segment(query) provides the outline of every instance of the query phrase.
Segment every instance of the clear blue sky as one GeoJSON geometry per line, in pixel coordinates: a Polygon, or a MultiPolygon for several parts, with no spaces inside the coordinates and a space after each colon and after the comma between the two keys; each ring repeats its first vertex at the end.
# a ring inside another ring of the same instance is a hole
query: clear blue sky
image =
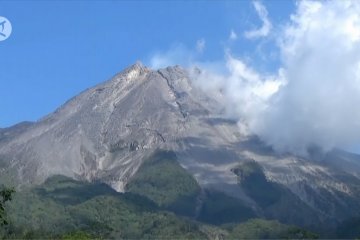
{"type": "MultiPolygon", "coordinates": [[[[137,60],[147,63],[152,55],[160,51],[165,51],[175,44],[180,44],[192,49],[200,38],[206,40],[206,48],[200,59],[204,61],[212,61],[223,58],[225,45],[229,44],[228,37],[232,28],[238,35],[238,40],[231,42],[232,51],[239,55],[250,54],[256,51],[254,42],[244,40],[243,31],[259,26],[261,22],[250,1],[111,1],[65,1],[0,1],[0,14],[11,21],[13,30],[12,35],[7,40],[0,42],[0,127],[6,127],[25,120],[34,121],[53,111],[68,99],[85,89],[110,78],[112,76],[137,60]]],[[[294,2],[273,0],[262,2],[268,9],[272,24],[281,24],[282,19],[287,18],[294,8],[294,2]]]]}

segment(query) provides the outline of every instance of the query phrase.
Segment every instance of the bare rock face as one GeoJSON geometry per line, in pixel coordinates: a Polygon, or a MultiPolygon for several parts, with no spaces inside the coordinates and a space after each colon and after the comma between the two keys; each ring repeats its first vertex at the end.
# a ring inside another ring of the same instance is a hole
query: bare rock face
{"type": "MultiPolygon", "coordinates": [[[[157,70],[151,70],[137,62],[108,81],[86,90],[67,102],[53,113],[34,123],[23,123],[7,129],[0,129],[0,174],[2,182],[16,183],[18,187],[41,183],[50,176],[60,174],[79,179],[105,182],[118,191],[123,191],[130,178],[134,175],[141,164],[157,149],[171,150],[175,152],[181,165],[190,172],[203,188],[212,188],[244,200],[251,205],[252,201],[239,187],[238,178],[231,170],[243,161],[254,160],[261,165],[268,180],[284,185],[308,205],[325,215],[336,215],[338,211],[353,211],[348,207],[349,199],[356,199],[360,194],[358,188],[360,173],[359,156],[339,151],[328,153],[319,160],[306,159],[298,156],[277,154],[255,137],[247,138],[239,134],[237,123],[230,119],[225,119],[222,114],[222,105],[213,97],[194,87],[187,71],[178,66],[157,70]]],[[[360,212],[360,203],[351,200],[351,206],[360,212]]]]}
{"type": "Polygon", "coordinates": [[[108,81],[85,91],[67,102],[53,113],[35,123],[1,130],[0,160],[2,168],[1,173],[21,185],[34,184],[40,183],[50,176],[56,174],[62,174],[70,177],[90,180],[100,180],[109,184],[118,191],[122,191],[127,179],[133,175],[141,164],[142,160],[158,148],[177,148],[180,137],[186,135],[188,115],[194,112],[204,113],[208,111],[188,95],[191,88],[186,72],[178,67],[164,69],[157,71],[153,71],[145,67],[140,63],[136,63],[108,81]]]}

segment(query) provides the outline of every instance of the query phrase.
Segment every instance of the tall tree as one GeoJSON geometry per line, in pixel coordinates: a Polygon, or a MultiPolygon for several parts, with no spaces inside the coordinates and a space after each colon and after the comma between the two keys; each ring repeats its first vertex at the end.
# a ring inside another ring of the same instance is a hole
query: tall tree
{"type": "Polygon", "coordinates": [[[16,191],[12,188],[3,188],[0,192],[0,225],[7,225],[8,223],[8,221],[6,219],[5,207],[5,203],[8,201],[11,201],[12,199],[13,193],[16,191]]]}

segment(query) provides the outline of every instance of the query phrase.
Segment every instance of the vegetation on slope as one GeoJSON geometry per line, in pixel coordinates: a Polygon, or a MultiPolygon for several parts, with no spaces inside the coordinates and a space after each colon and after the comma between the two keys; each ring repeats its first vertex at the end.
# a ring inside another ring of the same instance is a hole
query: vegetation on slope
{"type": "Polygon", "coordinates": [[[7,225],[8,223],[8,222],[6,218],[6,214],[5,207],[6,202],[11,201],[12,199],[13,194],[15,191],[14,189],[2,187],[0,191],[0,226],[7,225]]]}
{"type": "Polygon", "coordinates": [[[347,239],[360,239],[360,218],[358,217],[356,218],[352,218],[342,222],[338,227],[337,230],[337,236],[338,238],[347,239]]]}
{"type": "Polygon", "coordinates": [[[148,198],[156,203],[158,206],[182,215],[192,216],[194,215],[197,202],[197,198],[200,192],[200,188],[196,180],[184,169],[180,165],[177,161],[175,153],[168,151],[160,151],[157,152],[143,164],[127,186],[127,191],[141,195],[148,198]]]}
{"type": "MultiPolygon", "coordinates": [[[[294,236],[292,231],[284,231],[294,228],[284,225],[280,225],[286,230],[268,234],[269,230],[274,223],[267,221],[250,220],[257,222],[256,227],[251,228],[248,222],[224,228],[211,226],[175,215],[158,207],[157,204],[148,199],[133,193],[117,193],[106,185],[97,183],[84,183],[60,176],[55,176],[36,188],[17,192],[8,208],[9,224],[6,235],[2,238],[27,239],[52,238],[61,239],[171,239],[180,237],[186,239],[228,239],[241,238],[245,236],[275,236],[276,238],[294,236]]],[[[303,234],[296,237],[310,236],[303,234]]],[[[297,233],[302,229],[295,228],[297,233]]]]}
{"type": "Polygon", "coordinates": [[[314,227],[321,223],[318,214],[311,207],[307,205],[288,189],[280,184],[273,182],[267,180],[260,165],[254,161],[249,161],[243,163],[232,170],[238,177],[239,184],[248,196],[253,199],[260,208],[266,218],[273,219],[277,219],[284,222],[301,226],[314,227]]]}
{"type": "Polygon", "coordinates": [[[137,195],[129,193],[123,194],[117,193],[105,185],[101,184],[92,184],[79,182],[63,177],[56,176],[48,181],[43,185],[34,189],[23,191],[16,194],[13,201],[9,207],[9,213],[10,225],[7,237],[18,238],[61,238],[62,236],[69,238],[80,235],[84,236],[91,236],[91,238],[134,238],[138,239],[155,238],[173,238],[177,236],[183,236],[190,239],[194,238],[198,239],[207,237],[204,233],[199,230],[199,225],[191,221],[178,217],[173,213],[162,211],[156,207],[154,203],[147,199],[137,195]]]}
{"type": "MultiPolygon", "coordinates": [[[[68,239],[166,239],[174,238],[197,239],[279,238],[313,238],[317,236],[298,228],[278,223],[280,222],[256,219],[248,220],[257,216],[253,210],[243,204],[240,200],[215,191],[201,190],[195,179],[184,169],[179,165],[173,152],[159,151],[147,160],[132,179],[127,187],[128,193],[118,193],[105,184],[96,182],[91,183],[81,182],[62,176],[54,176],[45,181],[42,185],[17,192],[8,206],[8,214],[9,224],[5,231],[0,232],[4,238],[21,238],[32,239],[45,238],[68,239]],[[206,224],[214,224],[219,226],[212,226],[206,224]]],[[[277,186],[267,182],[261,170],[257,165],[248,164],[237,167],[234,171],[239,177],[240,183],[248,194],[270,215],[272,209],[279,204],[279,195],[284,195],[283,190],[277,186]]]]}
{"type": "Polygon", "coordinates": [[[219,225],[224,223],[241,222],[256,216],[252,210],[241,202],[241,200],[228,196],[221,192],[206,190],[200,193],[200,187],[194,177],[181,167],[177,161],[175,153],[168,151],[158,151],[142,165],[136,174],[131,180],[127,187],[127,191],[144,196],[152,200],[160,207],[180,215],[192,216],[196,216],[196,219],[207,223],[219,225]]]}
{"type": "Polygon", "coordinates": [[[3,186],[0,189],[0,236],[6,234],[7,227],[9,223],[8,224],[7,209],[8,202],[12,200],[13,195],[15,191],[15,190],[11,188],[7,188],[3,186]]]}
{"type": "Polygon", "coordinates": [[[318,238],[318,235],[312,233],[299,228],[298,227],[282,224],[277,221],[272,221],[261,219],[253,219],[244,223],[228,227],[230,232],[228,238],[231,239],[314,239],[318,238]]]}
{"type": "Polygon", "coordinates": [[[236,223],[245,221],[252,218],[256,217],[256,215],[252,209],[244,205],[240,200],[220,192],[206,190],[204,200],[202,206],[197,219],[200,221],[212,224],[219,225],[226,223],[236,223]]]}

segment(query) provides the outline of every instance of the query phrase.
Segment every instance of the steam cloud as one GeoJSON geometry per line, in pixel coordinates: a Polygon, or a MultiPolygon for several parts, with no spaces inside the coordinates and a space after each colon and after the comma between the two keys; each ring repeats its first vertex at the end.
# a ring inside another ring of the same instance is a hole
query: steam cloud
{"type": "MultiPolygon", "coordinates": [[[[276,30],[280,34],[276,41],[276,46],[280,55],[281,65],[278,70],[271,75],[264,75],[248,65],[241,59],[235,58],[227,51],[224,64],[227,73],[218,72],[205,64],[197,63],[203,71],[195,77],[195,84],[210,94],[221,89],[223,96],[223,100],[229,114],[238,119],[240,130],[243,134],[255,134],[279,151],[305,154],[309,146],[315,145],[327,150],[337,147],[345,147],[359,143],[360,137],[360,1],[301,1],[297,3],[296,11],[290,18],[286,25],[276,30]]],[[[256,8],[257,12],[267,13],[265,7],[261,5],[262,8],[256,8]]]]}

